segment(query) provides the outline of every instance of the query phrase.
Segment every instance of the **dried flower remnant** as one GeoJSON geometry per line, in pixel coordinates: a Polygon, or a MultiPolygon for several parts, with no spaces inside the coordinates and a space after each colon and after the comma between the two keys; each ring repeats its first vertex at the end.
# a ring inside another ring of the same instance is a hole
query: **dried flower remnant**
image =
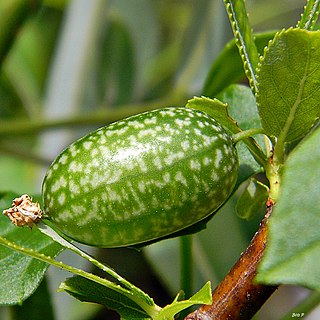
{"type": "Polygon", "coordinates": [[[27,225],[27,226],[31,227],[37,222],[41,219],[43,213],[40,207],[39,203],[34,203],[30,197],[26,193],[20,197],[14,199],[12,203],[12,207],[6,210],[3,210],[3,214],[8,216],[14,225],[19,226],[23,226],[27,225]]]}

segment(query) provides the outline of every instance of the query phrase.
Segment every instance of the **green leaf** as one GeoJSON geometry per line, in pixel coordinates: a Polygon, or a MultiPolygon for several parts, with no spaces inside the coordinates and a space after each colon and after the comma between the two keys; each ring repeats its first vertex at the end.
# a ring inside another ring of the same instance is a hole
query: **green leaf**
{"type": "Polygon", "coordinates": [[[255,70],[258,64],[258,57],[259,59],[257,48],[255,44],[254,39],[248,17],[246,9],[244,0],[224,0],[234,34],[236,39],[236,43],[238,47],[240,55],[243,61],[243,66],[251,87],[254,92],[258,91],[257,90],[257,82],[256,77],[255,70]]]}
{"type": "MultiPolygon", "coordinates": [[[[237,48],[235,40],[231,40],[224,48],[219,55],[212,65],[206,79],[203,90],[203,95],[211,97],[214,97],[220,92],[231,84],[239,81],[245,78],[245,75],[242,61],[237,48]]],[[[260,53],[263,52],[263,49],[274,36],[276,32],[269,32],[254,35],[257,48],[260,53]]]]}
{"type": "Polygon", "coordinates": [[[19,30],[25,22],[29,17],[33,10],[38,10],[41,3],[41,1],[35,1],[32,3],[28,1],[20,0],[13,0],[9,1],[1,1],[0,8],[0,65],[13,44],[15,40],[19,30]]]}
{"type": "Polygon", "coordinates": [[[210,282],[207,282],[202,288],[189,299],[188,300],[178,301],[179,294],[172,304],[169,305],[163,308],[155,318],[157,320],[165,320],[174,319],[174,316],[183,310],[197,304],[206,304],[208,305],[212,303],[212,295],[211,286],[210,282]]]}
{"type": "Polygon", "coordinates": [[[110,309],[117,311],[121,315],[121,319],[130,319],[132,320],[137,319],[141,320],[150,318],[143,309],[133,302],[132,300],[118,292],[111,290],[111,289],[82,277],[78,276],[73,276],[75,277],[68,278],[65,282],[60,285],[59,290],[61,291],[65,291],[77,299],[81,301],[98,303],[105,306],[110,309]]]}
{"type": "Polygon", "coordinates": [[[265,185],[253,178],[251,178],[248,183],[245,189],[241,195],[238,199],[236,206],[236,211],[238,216],[243,219],[250,220],[262,212],[265,212],[266,206],[266,202],[268,198],[268,189],[265,185]]]}
{"type": "MultiPolygon", "coordinates": [[[[219,94],[218,98],[226,103],[228,107],[228,111],[231,117],[236,120],[236,122],[241,129],[244,130],[261,127],[260,118],[257,109],[255,97],[249,87],[241,85],[231,85],[219,94]]],[[[255,160],[244,143],[238,143],[236,146],[238,153],[240,165],[237,186],[239,186],[244,181],[248,179],[249,177],[262,171],[261,167],[255,160]]],[[[256,141],[262,146],[264,142],[262,136],[256,137],[256,141]]],[[[255,143],[252,140],[251,143],[255,143]]]]}
{"type": "MultiPolygon", "coordinates": [[[[98,284],[80,276],[75,276],[68,279],[60,285],[60,291],[65,291],[74,297],[81,301],[98,303],[118,312],[122,319],[132,320],[137,319],[151,319],[151,318],[143,309],[133,302],[134,297],[131,299],[100,284],[98,284]]],[[[191,306],[198,304],[212,304],[211,288],[210,281],[208,283],[188,300],[178,301],[179,294],[172,304],[168,305],[152,316],[152,319],[160,320],[165,320],[174,319],[174,316],[181,311],[191,306]]]]}
{"type": "MultiPolygon", "coordinates": [[[[198,0],[195,2],[190,2],[188,10],[190,11],[186,20],[187,24],[184,32],[183,37],[179,36],[180,40],[178,44],[180,48],[180,56],[177,62],[178,67],[176,75],[174,75],[175,91],[180,93],[194,91],[192,88],[196,88],[203,84],[204,76],[212,63],[212,58],[217,56],[230,36],[229,31],[229,23],[225,17],[225,9],[222,1],[216,1],[198,0]]],[[[172,21],[177,21],[181,15],[174,14],[173,9],[168,9],[167,15],[171,17],[172,21]]],[[[180,2],[180,12],[183,12],[188,2],[180,2]]],[[[169,8],[174,8],[174,6],[169,6],[169,8]]],[[[181,20],[178,24],[182,25],[181,20]]]]}
{"type": "Polygon", "coordinates": [[[288,29],[277,34],[266,50],[258,72],[258,88],[257,101],[263,127],[269,135],[278,137],[278,140],[282,142],[289,142],[304,136],[308,132],[320,115],[319,101],[320,75],[319,60],[320,62],[320,31],[309,31],[298,29],[288,29]]]}
{"type": "Polygon", "coordinates": [[[278,202],[272,213],[269,223],[269,240],[264,257],[260,266],[257,281],[268,284],[295,284],[304,286],[318,290],[320,289],[320,275],[319,271],[320,259],[320,218],[319,214],[320,202],[320,150],[319,146],[320,138],[320,129],[317,129],[306,139],[297,146],[288,157],[285,167],[281,184],[281,188],[278,202]]]}
{"type": "Polygon", "coordinates": [[[242,130],[246,130],[254,128],[258,128],[262,126],[261,125],[259,114],[257,108],[255,96],[253,95],[251,90],[247,86],[241,85],[231,85],[223,91],[218,95],[218,99],[219,99],[228,105],[228,111],[232,119],[235,119],[238,125],[242,130]]]}
{"type": "Polygon", "coordinates": [[[317,21],[319,13],[320,0],[308,0],[303,13],[301,17],[301,19],[298,23],[296,27],[308,30],[313,30],[314,27],[317,21]]]}
{"type": "Polygon", "coordinates": [[[49,68],[52,62],[52,57],[55,51],[57,35],[60,30],[60,26],[62,13],[58,11],[53,11],[43,8],[41,14],[33,17],[28,22],[20,32],[19,36],[16,40],[13,48],[5,62],[4,67],[4,71],[19,96],[24,103],[25,108],[27,108],[27,114],[39,115],[39,104],[43,96],[43,91],[46,87],[48,79],[47,78],[49,68]]]}
{"type": "MultiPolygon", "coordinates": [[[[40,283],[49,265],[19,253],[1,245],[0,256],[0,304],[19,304],[30,296],[36,289],[40,283]]],[[[31,229],[27,227],[21,228],[14,226],[7,217],[1,214],[0,217],[0,236],[24,247],[30,248],[38,252],[54,257],[64,249],[35,228],[31,229]]],[[[11,202],[17,195],[9,192],[0,194],[0,207],[1,211],[11,206],[11,202]]]]}
{"type": "Polygon", "coordinates": [[[198,98],[200,97],[195,97],[190,99],[186,105],[187,108],[192,108],[201,111],[205,112],[211,116],[232,133],[237,133],[241,131],[237,124],[229,115],[227,109],[227,104],[223,103],[217,99],[212,99],[204,97],[198,98]]]}

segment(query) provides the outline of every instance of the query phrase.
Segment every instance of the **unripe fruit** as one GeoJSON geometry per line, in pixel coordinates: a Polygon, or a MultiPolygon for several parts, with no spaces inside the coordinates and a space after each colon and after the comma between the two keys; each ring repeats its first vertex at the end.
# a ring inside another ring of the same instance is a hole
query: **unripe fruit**
{"type": "Polygon", "coordinates": [[[117,122],[93,132],[73,143],[58,156],[49,169],[43,183],[44,212],[54,226],[69,237],[79,242],[100,247],[110,247],[127,246],[160,238],[190,226],[208,216],[223,204],[232,191],[237,179],[238,169],[237,153],[230,136],[219,123],[205,113],[193,109],[179,108],[165,108],[139,114],[117,122]]]}

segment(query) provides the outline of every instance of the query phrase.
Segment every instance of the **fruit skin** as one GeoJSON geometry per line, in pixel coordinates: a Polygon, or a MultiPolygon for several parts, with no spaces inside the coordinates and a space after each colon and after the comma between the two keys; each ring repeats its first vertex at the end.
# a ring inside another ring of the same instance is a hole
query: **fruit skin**
{"type": "Polygon", "coordinates": [[[56,228],[69,237],[81,243],[101,247],[116,247],[132,245],[160,238],[183,229],[205,218],[222,205],[231,193],[237,179],[238,169],[237,153],[230,136],[217,121],[205,113],[192,109],[178,107],[160,109],[136,115],[97,130],[70,145],[57,157],[50,167],[45,177],[42,190],[45,214],[56,228]]]}

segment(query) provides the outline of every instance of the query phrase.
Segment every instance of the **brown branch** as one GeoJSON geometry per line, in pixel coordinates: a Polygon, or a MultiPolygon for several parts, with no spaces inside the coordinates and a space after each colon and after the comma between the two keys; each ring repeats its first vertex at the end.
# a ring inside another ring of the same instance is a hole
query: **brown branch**
{"type": "Polygon", "coordinates": [[[212,297],[213,303],[210,305],[204,305],[186,317],[185,320],[228,320],[235,319],[244,320],[251,319],[253,316],[261,307],[277,288],[277,287],[268,286],[254,283],[254,278],[256,274],[258,265],[260,261],[267,242],[267,220],[273,207],[270,205],[257,233],[256,233],[247,249],[222,281],[213,292],[212,297]]]}

